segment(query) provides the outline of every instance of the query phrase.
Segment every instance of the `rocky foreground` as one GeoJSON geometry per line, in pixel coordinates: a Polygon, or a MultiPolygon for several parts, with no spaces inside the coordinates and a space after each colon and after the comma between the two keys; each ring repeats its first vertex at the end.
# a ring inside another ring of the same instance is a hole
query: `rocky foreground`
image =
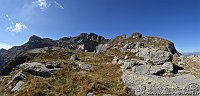
{"type": "Polygon", "coordinates": [[[200,83],[199,75],[200,67],[199,65],[200,61],[200,56],[191,56],[187,57],[183,56],[176,50],[174,45],[171,41],[157,37],[151,36],[141,36],[143,35],[135,31],[129,38],[124,35],[118,36],[110,40],[92,33],[90,34],[82,33],[81,35],[74,37],[65,37],[58,40],[54,40],[46,38],[41,38],[37,36],[32,36],[26,44],[14,47],[8,50],[0,50],[0,62],[1,66],[0,77],[0,96],[10,96],[14,95],[19,96],[97,96],[133,96],[164,95],[173,96],[182,95],[186,96],[191,95],[199,95],[200,83]]]}

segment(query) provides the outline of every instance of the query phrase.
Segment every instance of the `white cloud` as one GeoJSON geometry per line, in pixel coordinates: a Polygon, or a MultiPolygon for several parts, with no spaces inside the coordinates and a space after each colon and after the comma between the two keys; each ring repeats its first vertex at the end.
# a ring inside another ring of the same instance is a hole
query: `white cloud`
{"type": "Polygon", "coordinates": [[[14,25],[16,26],[11,26],[6,28],[7,31],[14,32],[20,32],[27,29],[27,26],[24,24],[20,22],[19,22],[14,25]]]}
{"type": "Polygon", "coordinates": [[[61,4],[54,0],[36,0],[32,2],[32,6],[38,8],[43,11],[47,10],[52,4],[56,5],[57,6],[59,7],[57,8],[64,9],[64,8],[61,4]]]}
{"type": "Polygon", "coordinates": [[[8,44],[2,43],[0,41],[0,49],[4,48],[5,49],[11,49],[9,48],[14,47],[8,44]]]}
{"type": "Polygon", "coordinates": [[[61,9],[65,9],[64,8],[61,4],[56,1],[53,2],[61,9]]]}
{"type": "Polygon", "coordinates": [[[10,21],[12,22],[12,20],[6,13],[6,18],[10,21]]]}
{"type": "Polygon", "coordinates": [[[41,9],[43,11],[49,8],[51,4],[46,1],[48,0],[36,0],[38,1],[33,1],[32,3],[33,7],[37,7],[41,9]]]}
{"type": "Polygon", "coordinates": [[[9,18],[9,17],[6,13],[6,17],[9,18]]]}

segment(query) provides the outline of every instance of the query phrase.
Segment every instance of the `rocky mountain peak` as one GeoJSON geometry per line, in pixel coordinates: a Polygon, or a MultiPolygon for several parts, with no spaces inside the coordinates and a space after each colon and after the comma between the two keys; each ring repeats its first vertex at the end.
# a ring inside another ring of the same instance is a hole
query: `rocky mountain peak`
{"type": "Polygon", "coordinates": [[[84,33],[82,33],[78,36],[77,36],[75,40],[78,41],[82,40],[87,41],[89,41],[101,43],[106,43],[110,40],[104,38],[103,36],[100,36],[94,33],[88,33],[90,34],[84,33]]]}
{"type": "Polygon", "coordinates": [[[85,36],[90,35],[86,33],[82,33],[78,36],[82,37],[80,36],[85,36]]]}
{"type": "Polygon", "coordinates": [[[30,37],[28,42],[21,46],[19,46],[26,50],[37,48],[48,47],[53,46],[57,46],[57,44],[54,40],[47,38],[42,38],[38,36],[34,35],[30,37]]]}
{"type": "Polygon", "coordinates": [[[142,38],[142,34],[138,32],[134,32],[131,36],[133,38],[142,38]]]}
{"type": "Polygon", "coordinates": [[[7,52],[7,50],[2,48],[1,50],[0,48],[0,54],[3,54],[7,52]]]}
{"type": "Polygon", "coordinates": [[[41,40],[43,38],[38,37],[40,36],[33,35],[29,38],[29,42],[32,42],[41,40]]]}

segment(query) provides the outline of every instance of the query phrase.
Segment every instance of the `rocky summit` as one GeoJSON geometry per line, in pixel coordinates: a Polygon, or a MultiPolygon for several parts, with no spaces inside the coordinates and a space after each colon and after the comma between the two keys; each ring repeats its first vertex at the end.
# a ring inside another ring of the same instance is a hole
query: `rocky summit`
{"type": "Polygon", "coordinates": [[[34,35],[30,37],[29,41],[23,45],[14,47],[8,50],[2,49],[0,51],[0,96],[156,96],[164,95],[173,96],[181,95],[186,96],[190,95],[199,96],[200,92],[200,74],[199,76],[200,68],[200,56],[184,56],[176,50],[174,43],[168,40],[154,36],[144,36],[138,32],[134,32],[131,36],[121,35],[111,39],[107,39],[94,33],[86,34],[88,33],[81,33],[80,35],[73,37],[66,37],[56,40],[48,38],[43,38],[34,35]]]}

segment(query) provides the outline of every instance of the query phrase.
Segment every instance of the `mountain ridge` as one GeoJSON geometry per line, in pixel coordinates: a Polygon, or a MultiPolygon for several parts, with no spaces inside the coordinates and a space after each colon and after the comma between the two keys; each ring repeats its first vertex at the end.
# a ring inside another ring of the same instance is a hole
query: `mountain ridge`
{"type": "MultiPolygon", "coordinates": [[[[121,35],[111,39],[106,39],[102,36],[99,36],[93,33],[89,34],[83,33],[74,37],[66,37],[56,40],[48,38],[42,38],[34,35],[30,37],[28,42],[21,46],[16,46],[8,50],[1,50],[2,52],[3,59],[4,65],[0,71],[0,77],[5,78],[0,84],[6,90],[4,94],[12,94],[12,92],[19,94],[17,96],[40,94],[40,92],[47,95],[54,94],[71,94],[72,96],[76,96],[79,94],[86,96],[88,94],[102,94],[106,93],[122,96],[131,96],[135,94],[141,95],[138,92],[134,93],[134,88],[140,88],[142,84],[147,87],[155,85],[159,87],[166,85],[172,86],[171,82],[174,80],[179,82],[180,78],[184,78],[186,81],[180,82],[182,84],[188,83],[187,78],[189,76],[193,78],[193,74],[188,75],[184,72],[190,72],[187,65],[191,59],[192,62],[198,60],[198,57],[193,58],[188,58],[181,55],[176,49],[174,43],[166,39],[154,36],[142,36],[142,34],[138,32],[134,32],[131,36],[121,35]],[[20,86],[17,90],[15,87],[22,83],[23,86],[20,86]],[[12,87],[4,86],[4,83],[12,87]],[[152,84],[147,81],[152,80],[152,84]],[[165,82],[163,84],[159,84],[159,82],[165,82]],[[145,82],[143,84],[139,81],[145,82]],[[166,83],[165,80],[167,76],[166,83]]],[[[177,85],[179,83],[176,82],[173,84],[177,85]]],[[[192,82],[196,82],[195,78],[192,82]]],[[[145,93],[147,91],[141,91],[145,93]]]]}
{"type": "MultiPolygon", "coordinates": [[[[131,47],[131,49],[138,46],[142,47],[146,48],[151,48],[151,47],[168,52],[172,53],[173,54],[180,54],[175,48],[174,44],[170,41],[162,38],[150,36],[146,36],[142,37],[142,33],[135,32],[129,37],[122,35],[112,39],[105,39],[105,37],[97,35],[98,34],[92,33],[89,34],[85,33],[81,33],[80,35],[72,37],[64,37],[57,40],[55,40],[48,38],[42,38],[38,36],[34,35],[30,37],[28,42],[20,46],[15,46],[5,52],[7,54],[2,55],[0,59],[0,65],[4,67],[0,68],[1,69],[0,76],[2,72],[3,74],[1,75],[5,75],[10,72],[11,72],[12,68],[16,67],[20,63],[23,63],[30,59],[29,57],[23,55],[28,53],[26,53],[26,51],[37,48],[42,48],[47,47],[51,48],[52,47],[58,47],[73,50],[79,50],[87,52],[92,52],[96,51],[101,52],[98,50],[103,50],[105,51],[116,47],[122,51],[126,51],[127,52],[131,47]],[[24,59],[19,62],[18,61],[19,59],[23,57],[23,58],[24,59]],[[96,49],[99,45],[103,46],[103,47],[96,49]],[[141,44],[137,45],[137,43],[141,44]],[[17,64],[14,63],[18,62],[17,64]]],[[[148,56],[148,51],[145,56],[142,57],[151,58],[148,56]]],[[[173,57],[171,55],[168,59],[169,59],[173,57]]],[[[141,52],[142,52],[143,49],[141,47],[141,52]]],[[[139,54],[144,54],[142,53],[138,53],[139,54]]]]}
{"type": "MultiPolygon", "coordinates": [[[[3,50],[3,48],[0,52],[0,54],[4,54],[5,55],[0,55],[0,67],[1,71],[7,68],[6,66],[8,65],[18,57],[22,54],[28,50],[37,48],[50,47],[54,46],[55,47],[59,47],[71,49],[76,49],[80,46],[78,45],[84,45],[86,43],[92,45],[87,47],[82,47],[81,46],[82,50],[94,51],[96,47],[99,44],[103,44],[108,42],[109,40],[110,39],[105,39],[104,37],[96,35],[97,34],[91,33],[89,34],[85,33],[81,33],[80,35],[72,37],[64,37],[60,39],[56,40],[55,40],[48,38],[42,38],[38,36],[34,35],[33,35],[30,37],[28,42],[20,46],[15,46],[7,50],[3,50]],[[2,66],[4,66],[4,68],[2,69],[2,66]],[[93,44],[90,44],[91,43],[93,44]]],[[[5,74],[8,72],[2,72],[5,74]]],[[[13,67],[15,67],[14,64],[13,67]]],[[[22,61],[21,63],[23,63],[22,61]]],[[[11,69],[10,70],[11,72],[11,69]]]]}

